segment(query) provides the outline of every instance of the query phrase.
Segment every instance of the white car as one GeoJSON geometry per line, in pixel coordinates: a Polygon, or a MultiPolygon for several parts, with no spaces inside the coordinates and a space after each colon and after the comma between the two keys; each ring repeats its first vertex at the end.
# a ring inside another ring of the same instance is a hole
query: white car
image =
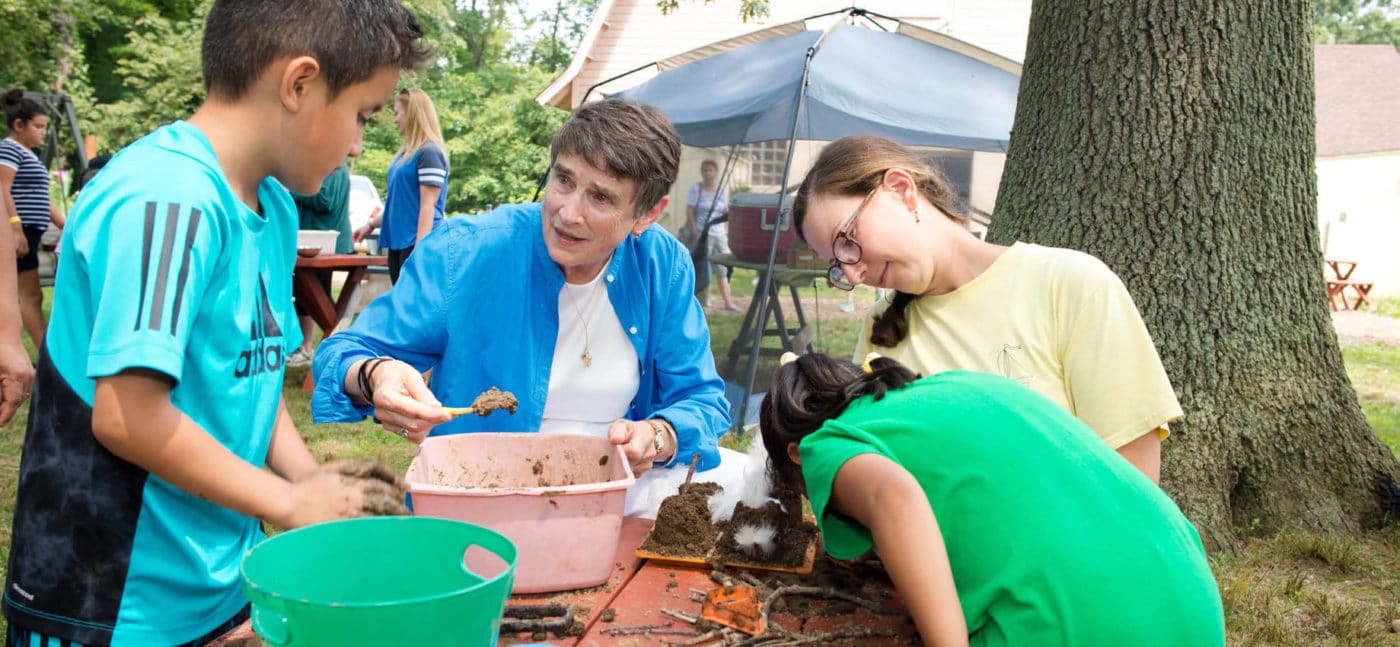
{"type": "Polygon", "coordinates": [[[349,208],[349,214],[350,226],[352,231],[364,225],[371,217],[377,209],[382,209],[383,203],[375,186],[368,177],[361,175],[350,175],[349,208]]]}

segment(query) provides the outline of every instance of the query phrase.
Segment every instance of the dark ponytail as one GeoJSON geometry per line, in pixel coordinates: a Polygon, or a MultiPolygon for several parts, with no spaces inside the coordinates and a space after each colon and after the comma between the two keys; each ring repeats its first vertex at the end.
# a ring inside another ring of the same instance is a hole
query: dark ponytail
{"type": "Polygon", "coordinates": [[[872,345],[889,348],[897,345],[908,335],[909,329],[908,317],[906,310],[916,296],[902,292],[895,292],[890,305],[873,321],[869,340],[872,345]]]}
{"type": "Polygon", "coordinates": [[[774,470],[781,481],[789,485],[800,483],[800,470],[788,456],[787,447],[820,428],[827,421],[840,415],[853,400],[869,396],[878,401],[891,390],[900,388],[919,377],[894,359],[878,358],[871,361],[871,373],[866,373],[853,363],[814,353],[801,356],[777,369],[773,374],[769,390],[761,404],[760,430],[774,470]]]}
{"type": "Polygon", "coordinates": [[[4,103],[7,120],[7,132],[14,129],[15,120],[27,123],[35,116],[41,114],[46,114],[44,108],[36,101],[27,97],[22,89],[15,88],[8,91],[0,99],[4,103]]]}

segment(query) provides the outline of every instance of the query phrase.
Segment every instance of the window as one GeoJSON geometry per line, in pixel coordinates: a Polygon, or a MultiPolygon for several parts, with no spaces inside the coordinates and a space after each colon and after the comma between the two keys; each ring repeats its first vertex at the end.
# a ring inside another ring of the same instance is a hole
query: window
{"type": "Polygon", "coordinates": [[[782,182],[784,167],[787,156],[788,140],[778,140],[744,145],[742,155],[750,160],[750,184],[757,186],[768,186],[777,187],[782,182]]]}

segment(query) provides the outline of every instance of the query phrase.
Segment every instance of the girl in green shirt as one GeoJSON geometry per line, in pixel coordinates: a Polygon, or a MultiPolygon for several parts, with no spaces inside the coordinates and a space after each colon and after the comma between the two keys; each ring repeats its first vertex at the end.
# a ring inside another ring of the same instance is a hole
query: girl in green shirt
{"type": "Polygon", "coordinates": [[[951,371],[920,379],[896,361],[877,357],[864,370],[851,363],[811,353],[784,364],[775,372],[761,411],[761,432],[778,478],[807,491],[829,555],[849,560],[876,549],[914,619],[926,645],[1224,645],[1225,633],[1220,597],[1196,531],[1160,489],[1065,410],[1015,381],[991,374],[951,371]]]}

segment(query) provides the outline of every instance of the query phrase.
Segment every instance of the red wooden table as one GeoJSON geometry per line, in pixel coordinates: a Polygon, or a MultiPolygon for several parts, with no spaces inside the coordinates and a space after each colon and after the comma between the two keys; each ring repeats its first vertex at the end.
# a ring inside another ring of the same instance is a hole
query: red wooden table
{"type": "Polygon", "coordinates": [[[1371,282],[1351,281],[1351,276],[1359,263],[1353,261],[1334,259],[1324,260],[1331,273],[1331,277],[1326,279],[1327,296],[1331,310],[1356,310],[1369,303],[1369,292],[1373,286],[1371,282]]]}
{"type": "MultiPolygon", "coordinates": [[[[653,522],[630,517],[624,521],[621,537],[614,559],[614,571],[607,584],[589,589],[551,594],[513,595],[507,608],[531,605],[558,605],[571,609],[581,625],[582,636],[561,636],[556,634],[502,633],[498,645],[541,643],[563,647],[588,647],[609,646],[646,647],[688,642],[699,635],[693,626],[666,613],[698,616],[701,605],[692,595],[718,587],[709,570],[672,566],[637,558],[634,554],[653,522]],[[670,625],[656,628],[666,633],[630,633],[644,626],[670,625]]],[[[912,621],[903,610],[888,580],[880,576],[862,578],[860,595],[886,611],[878,613],[841,601],[804,599],[792,604],[775,605],[770,621],[787,630],[813,636],[867,629],[872,635],[840,641],[821,641],[821,644],[872,645],[909,645],[918,643],[912,621]]],[[[261,644],[246,622],[208,647],[254,647],[261,644]]],[[[816,584],[827,586],[840,577],[818,576],[816,584]]],[[[824,566],[838,576],[846,571],[828,561],[824,566]]],[[[717,638],[697,645],[719,644],[717,638]]],[[[783,601],[796,599],[788,595],[783,601]]]]}
{"type": "MultiPolygon", "coordinates": [[[[324,254],[312,257],[297,256],[293,277],[293,295],[305,314],[309,315],[326,337],[335,329],[360,286],[368,266],[387,266],[387,257],[353,254],[324,254]],[[338,298],[333,301],[326,287],[334,273],[339,271],[347,273],[338,298]]],[[[303,392],[311,393],[314,384],[309,370],[303,384],[303,392]]]]}

